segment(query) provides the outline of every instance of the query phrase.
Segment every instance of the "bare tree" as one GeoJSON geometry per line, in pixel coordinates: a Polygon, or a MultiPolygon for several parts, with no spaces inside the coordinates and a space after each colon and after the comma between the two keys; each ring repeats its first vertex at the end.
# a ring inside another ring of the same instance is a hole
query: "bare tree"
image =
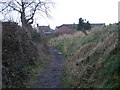
{"type": "MultiPolygon", "coordinates": [[[[51,0],[0,0],[0,13],[1,11],[4,15],[9,14],[9,13],[14,11],[19,13],[20,15],[21,22],[23,27],[27,27],[29,24],[33,24],[34,20],[34,17],[36,13],[45,13],[47,17],[50,17],[49,11],[50,13],[51,6],[55,5],[54,4],[51,0]]],[[[14,13],[13,14],[14,16],[14,13]]]]}

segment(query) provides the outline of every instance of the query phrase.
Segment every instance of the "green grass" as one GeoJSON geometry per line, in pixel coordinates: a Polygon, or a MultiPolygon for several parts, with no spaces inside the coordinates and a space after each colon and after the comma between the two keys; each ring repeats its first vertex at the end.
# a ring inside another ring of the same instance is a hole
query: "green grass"
{"type": "Polygon", "coordinates": [[[105,64],[103,68],[100,73],[100,75],[103,79],[104,77],[104,82],[103,80],[104,83],[102,87],[107,88],[114,88],[120,86],[119,81],[120,83],[120,79],[118,75],[118,70],[120,66],[120,60],[119,62],[120,58],[120,51],[116,53],[116,54],[108,56],[105,61],[105,64]]]}
{"type": "Polygon", "coordinates": [[[36,81],[34,81],[41,72],[46,64],[47,64],[48,60],[51,60],[49,58],[51,57],[48,56],[42,56],[42,58],[38,60],[37,59],[34,66],[26,66],[25,68],[28,72],[29,70],[29,79],[24,81],[24,85],[27,86],[33,85],[32,84],[36,81]]]}
{"type": "Polygon", "coordinates": [[[103,38],[99,36],[101,36],[101,31],[98,31],[94,33],[92,34],[94,35],[86,37],[81,40],[81,44],[83,45],[93,42],[97,41],[96,42],[101,40],[103,38]]]}
{"type": "Polygon", "coordinates": [[[66,88],[70,87],[71,85],[70,81],[68,79],[67,74],[64,69],[64,72],[62,76],[63,83],[63,87],[66,88]]]}
{"type": "Polygon", "coordinates": [[[45,62],[42,60],[37,60],[37,61],[33,67],[31,66],[27,66],[26,69],[28,72],[29,70],[30,76],[35,76],[33,75],[37,74],[38,69],[42,68],[44,66],[45,62]]]}
{"type": "Polygon", "coordinates": [[[62,44],[60,44],[56,46],[57,49],[61,51],[65,50],[64,49],[64,45],[62,44]]]}

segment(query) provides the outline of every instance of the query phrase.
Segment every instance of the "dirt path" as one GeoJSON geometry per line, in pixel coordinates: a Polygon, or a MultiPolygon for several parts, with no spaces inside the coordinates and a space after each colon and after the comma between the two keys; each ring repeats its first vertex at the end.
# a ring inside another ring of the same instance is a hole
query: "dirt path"
{"type": "Polygon", "coordinates": [[[41,74],[39,78],[38,76],[37,83],[35,83],[35,84],[30,87],[32,88],[58,88],[62,87],[62,78],[61,80],[62,73],[63,69],[62,71],[63,58],[61,52],[58,51],[58,50],[51,48],[50,47],[50,51],[52,59],[51,62],[49,62],[41,74]]]}

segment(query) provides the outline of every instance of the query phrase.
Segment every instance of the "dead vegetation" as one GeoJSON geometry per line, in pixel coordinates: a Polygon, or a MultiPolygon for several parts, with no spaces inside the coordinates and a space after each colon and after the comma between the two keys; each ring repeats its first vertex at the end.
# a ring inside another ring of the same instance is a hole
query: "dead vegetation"
{"type": "Polygon", "coordinates": [[[28,79],[30,72],[25,67],[29,66],[33,67],[36,63],[37,62],[41,59],[40,56],[44,52],[46,52],[47,48],[46,50],[43,44],[42,46],[42,43],[40,48],[36,47],[39,45],[33,41],[31,37],[31,33],[26,29],[21,27],[14,22],[2,22],[2,87],[5,88],[12,88],[21,87],[25,87],[23,83],[24,80],[28,79]]]}
{"type": "Polygon", "coordinates": [[[50,45],[51,45],[57,48],[63,52],[66,59],[65,66],[65,71],[63,77],[65,87],[69,87],[88,88],[112,88],[119,87],[119,83],[120,77],[119,79],[118,71],[117,73],[120,64],[118,64],[120,55],[118,54],[120,54],[119,50],[116,50],[118,43],[118,26],[116,24],[110,25],[100,28],[95,28],[90,31],[87,37],[83,35],[79,32],[72,35],[66,35],[55,38],[50,41],[50,45]]]}

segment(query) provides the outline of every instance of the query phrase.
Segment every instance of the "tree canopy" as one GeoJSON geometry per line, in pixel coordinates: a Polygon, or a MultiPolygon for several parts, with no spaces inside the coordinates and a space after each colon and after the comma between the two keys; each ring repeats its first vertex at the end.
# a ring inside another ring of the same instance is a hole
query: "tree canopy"
{"type": "MultiPolygon", "coordinates": [[[[0,13],[1,11],[4,16],[8,14],[9,14],[14,11],[19,13],[20,15],[20,17],[22,25],[23,26],[25,27],[30,24],[33,24],[34,20],[34,15],[35,17],[36,13],[41,13],[39,14],[43,13],[48,17],[50,17],[50,13],[49,15],[51,7],[52,6],[55,4],[50,0],[0,0],[0,13]]],[[[14,13],[11,14],[14,16],[14,13]]]]}
{"type": "Polygon", "coordinates": [[[79,22],[77,26],[77,30],[82,30],[80,31],[87,30],[91,29],[91,26],[88,20],[86,23],[85,20],[81,18],[80,17],[79,22]]]}

